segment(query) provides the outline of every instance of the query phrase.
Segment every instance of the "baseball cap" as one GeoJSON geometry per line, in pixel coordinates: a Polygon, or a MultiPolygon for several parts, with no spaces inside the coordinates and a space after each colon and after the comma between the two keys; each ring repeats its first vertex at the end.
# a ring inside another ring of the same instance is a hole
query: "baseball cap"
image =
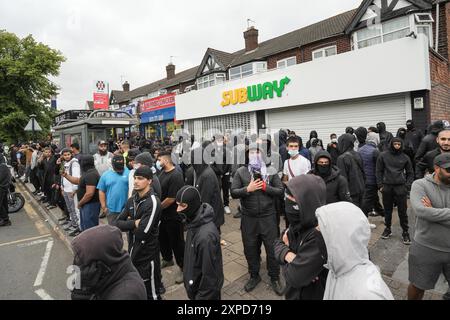
{"type": "Polygon", "coordinates": [[[434,165],[444,169],[450,168],[450,153],[442,153],[434,159],[434,165]]]}
{"type": "Polygon", "coordinates": [[[104,140],[100,140],[98,143],[98,145],[109,144],[104,140]]]}

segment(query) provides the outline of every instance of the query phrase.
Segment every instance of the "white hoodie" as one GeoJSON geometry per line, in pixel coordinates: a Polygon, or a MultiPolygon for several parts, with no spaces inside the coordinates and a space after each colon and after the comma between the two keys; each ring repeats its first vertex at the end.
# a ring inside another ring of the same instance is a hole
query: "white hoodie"
{"type": "Polygon", "coordinates": [[[348,202],[339,202],[319,208],[316,212],[320,229],[326,244],[328,256],[328,261],[325,267],[329,269],[324,296],[324,300],[394,300],[392,294],[383,280],[377,267],[368,259],[368,245],[371,233],[368,220],[360,209],[353,204],[348,202]]]}

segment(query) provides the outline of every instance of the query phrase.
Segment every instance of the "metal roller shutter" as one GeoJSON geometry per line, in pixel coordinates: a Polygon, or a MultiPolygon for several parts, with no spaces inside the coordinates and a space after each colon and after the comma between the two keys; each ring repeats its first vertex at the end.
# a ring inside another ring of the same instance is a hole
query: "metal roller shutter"
{"type": "Polygon", "coordinates": [[[356,128],[362,126],[367,128],[371,126],[375,126],[379,122],[385,122],[388,130],[395,136],[399,127],[405,127],[407,120],[411,118],[411,107],[409,93],[367,98],[305,106],[277,109],[267,111],[267,123],[270,130],[289,129],[295,131],[297,135],[302,136],[305,145],[311,130],[316,130],[324,143],[328,143],[330,134],[335,133],[339,136],[345,132],[345,128],[349,126],[356,128]]]}

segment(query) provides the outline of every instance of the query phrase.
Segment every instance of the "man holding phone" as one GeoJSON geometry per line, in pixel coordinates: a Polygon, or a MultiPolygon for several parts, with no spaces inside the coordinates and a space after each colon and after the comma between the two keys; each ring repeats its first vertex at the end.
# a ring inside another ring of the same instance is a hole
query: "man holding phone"
{"type": "Polygon", "coordinates": [[[283,289],[279,281],[280,271],[280,267],[275,259],[274,248],[274,242],[277,238],[277,231],[275,202],[275,198],[283,196],[284,187],[278,175],[276,174],[270,175],[266,163],[266,159],[263,148],[253,143],[249,148],[247,165],[238,169],[233,179],[231,190],[231,194],[234,199],[240,199],[242,211],[241,229],[245,255],[247,260],[250,275],[250,279],[245,286],[245,290],[249,292],[256,288],[261,279],[259,274],[260,268],[260,257],[261,245],[263,242],[267,256],[267,266],[272,288],[276,294],[283,295],[283,289]]]}

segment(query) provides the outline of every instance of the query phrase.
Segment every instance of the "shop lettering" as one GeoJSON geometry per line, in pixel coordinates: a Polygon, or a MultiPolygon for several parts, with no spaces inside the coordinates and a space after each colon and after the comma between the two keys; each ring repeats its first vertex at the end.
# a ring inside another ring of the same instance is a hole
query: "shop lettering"
{"type": "Polygon", "coordinates": [[[276,97],[281,98],[286,85],[291,81],[287,76],[279,81],[276,80],[272,82],[266,82],[262,84],[252,85],[245,88],[241,88],[233,90],[223,92],[222,96],[223,100],[221,103],[222,107],[233,105],[242,104],[249,102],[254,102],[262,100],[273,99],[276,95],[276,97]]]}

